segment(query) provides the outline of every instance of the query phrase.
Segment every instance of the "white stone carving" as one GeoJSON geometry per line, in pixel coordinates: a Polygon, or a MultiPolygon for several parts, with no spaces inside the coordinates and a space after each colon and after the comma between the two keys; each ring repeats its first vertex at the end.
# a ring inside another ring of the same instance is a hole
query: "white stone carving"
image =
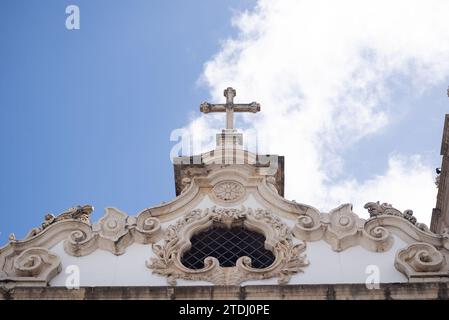
{"type": "Polygon", "coordinates": [[[47,249],[43,248],[30,248],[21,253],[14,261],[14,269],[17,275],[23,277],[35,277],[41,275],[45,278],[49,277],[53,273],[58,273],[60,270],[60,262],[59,258],[55,255],[51,254],[47,249]]]}
{"type": "Polygon", "coordinates": [[[132,228],[134,221],[131,219],[127,220],[131,222],[131,227],[130,231],[133,236],[134,240],[138,243],[146,244],[156,242],[162,235],[162,231],[159,219],[152,216],[150,211],[145,211],[137,216],[135,223],[135,228],[132,228]]]}
{"type": "Polygon", "coordinates": [[[169,284],[176,285],[176,279],[197,280],[209,281],[217,285],[237,285],[244,281],[277,277],[280,284],[288,283],[292,274],[299,272],[308,264],[303,253],[307,247],[304,242],[293,244],[290,229],[277,217],[265,210],[240,209],[214,208],[203,210],[199,209],[189,212],[168,228],[163,244],[153,244],[153,250],[157,257],[147,261],[147,267],[153,270],[153,273],[166,276],[169,284]],[[190,238],[193,234],[206,230],[214,225],[220,225],[224,227],[230,227],[234,225],[241,225],[251,230],[262,232],[266,238],[265,247],[273,252],[275,260],[271,266],[261,269],[252,268],[250,257],[240,257],[234,267],[220,267],[217,258],[207,257],[204,261],[204,268],[197,270],[186,268],[181,262],[182,255],[191,247],[190,238]]]}
{"type": "Polygon", "coordinates": [[[107,208],[104,216],[100,219],[98,223],[93,225],[93,230],[98,232],[99,236],[104,239],[110,240],[112,242],[116,242],[126,234],[128,233],[127,226],[126,227],[128,215],[114,208],[107,208]]]}
{"type": "Polygon", "coordinates": [[[61,271],[61,263],[59,257],[51,253],[48,249],[39,247],[34,247],[25,250],[11,260],[13,263],[7,264],[0,275],[0,281],[14,281],[20,283],[20,285],[26,285],[30,286],[39,285],[47,285],[50,280],[61,271]]]}
{"type": "Polygon", "coordinates": [[[188,189],[190,186],[192,182],[192,179],[188,177],[184,177],[181,182],[182,189],[181,190],[181,194],[185,193],[188,189]]]}
{"type": "Polygon", "coordinates": [[[274,192],[274,193],[279,194],[279,192],[276,186],[276,180],[274,176],[270,176],[266,179],[268,187],[274,192]]]}
{"type": "Polygon", "coordinates": [[[410,244],[407,248],[401,250],[396,254],[395,263],[395,267],[409,278],[409,281],[414,281],[421,280],[424,278],[449,277],[449,273],[446,260],[443,254],[430,244],[421,242],[410,244]]]}
{"type": "MultiPolygon", "coordinates": [[[[242,223],[249,228],[254,224],[254,211],[248,210],[240,212],[230,208],[247,200],[253,206],[254,201],[258,206],[276,214],[271,215],[284,219],[285,223],[295,222],[292,232],[300,241],[326,241],[334,251],[341,251],[353,246],[361,246],[371,251],[378,252],[389,250],[393,240],[393,234],[409,244],[421,242],[432,246],[447,258],[449,247],[449,232],[438,234],[432,233],[425,227],[415,222],[411,212],[401,212],[388,205],[374,203],[368,207],[372,212],[372,216],[369,220],[360,219],[352,211],[350,205],[343,205],[327,214],[307,205],[286,200],[275,192],[272,178],[274,173],[270,168],[257,168],[247,165],[229,165],[225,166],[212,164],[203,166],[191,178],[185,180],[183,191],[176,199],[143,210],[136,216],[129,216],[113,208],[108,208],[103,218],[96,224],[91,225],[88,221],[92,206],[81,206],[72,208],[57,216],[47,215],[42,226],[33,229],[25,239],[19,240],[11,236],[8,244],[0,249],[0,275],[4,279],[17,276],[14,270],[14,261],[20,254],[28,249],[37,247],[48,249],[63,241],[67,253],[74,256],[85,256],[98,249],[106,250],[116,255],[123,254],[132,242],[145,244],[156,243],[163,238],[161,223],[165,225],[184,219],[184,214],[202,206],[205,199],[206,206],[212,206],[207,202],[211,201],[228,208],[209,209],[209,214],[197,227],[190,229],[190,224],[185,230],[203,230],[204,222],[231,226],[236,223],[242,223]],[[243,195],[231,201],[220,200],[212,191],[214,186],[231,181],[243,185],[243,195]]],[[[243,271],[236,279],[235,271],[217,266],[212,268],[213,272],[203,271],[191,274],[191,270],[181,270],[168,264],[165,273],[169,279],[210,279],[214,283],[239,283],[249,279],[261,279],[265,277],[281,277],[280,267],[268,270],[263,276],[257,270],[243,271]]],[[[301,246],[291,250],[292,245],[288,244],[286,248],[278,251],[285,267],[291,260],[293,264],[298,262],[294,255],[301,255],[301,246]]],[[[41,280],[37,277],[17,277],[17,285],[46,285],[47,281],[41,280]]],[[[264,224],[255,226],[254,230],[264,233],[269,242],[271,229],[264,224]]],[[[233,268],[244,270],[245,258],[233,268]]],[[[438,273],[443,281],[447,281],[444,267],[438,273]]],[[[183,241],[188,236],[180,236],[177,241],[183,241]]],[[[270,244],[270,250],[275,251],[275,244],[270,244]]],[[[162,243],[163,250],[169,247],[162,243]]],[[[7,280],[8,285],[16,281],[7,280]]],[[[177,251],[181,244],[176,244],[177,251]]],[[[158,268],[162,273],[165,268],[158,268]]],[[[171,259],[166,263],[174,263],[171,259]]],[[[428,279],[428,271],[424,279],[428,279]]]]}
{"type": "Polygon", "coordinates": [[[381,204],[378,200],[377,202],[369,202],[365,204],[364,208],[367,209],[370,215],[370,218],[375,218],[384,215],[390,215],[400,217],[408,221],[412,224],[417,226],[420,229],[424,231],[429,231],[429,229],[426,225],[422,223],[418,223],[416,218],[413,215],[413,211],[409,209],[402,212],[395,208],[391,204],[385,203],[381,204]]]}
{"type": "Polygon", "coordinates": [[[321,215],[317,212],[308,210],[308,214],[300,215],[294,228],[293,232],[297,238],[312,241],[323,239],[336,251],[341,251],[356,245],[360,245],[371,251],[384,251],[390,248],[393,240],[388,230],[375,223],[368,223],[358,217],[352,210],[352,204],[343,204],[326,215],[321,215]]]}
{"type": "Polygon", "coordinates": [[[393,240],[392,233],[398,236],[403,240],[410,243],[417,242],[425,242],[438,248],[444,248],[449,250],[449,234],[434,234],[423,224],[417,223],[410,209],[403,213],[388,204],[371,203],[367,203],[365,207],[370,211],[371,218],[367,220],[362,219],[352,212],[352,204],[345,204],[333,210],[328,214],[322,214],[316,210],[304,210],[299,216],[293,230],[294,235],[299,239],[309,241],[317,241],[323,239],[330,244],[333,250],[337,251],[341,251],[353,246],[360,245],[369,251],[382,252],[388,250],[392,245],[393,240]]]}
{"type": "Polygon", "coordinates": [[[136,217],[131,217],[115,208],[106,208],[105,214],[98,223],[94,224],[92,227],[88,226],[83,227],[71,232],[64,244],[65,251],[74,256],[84,256],[99,248],[109,251],[115,255],[119,255],[123,254],[128,246],[135,242],[142,243],[151,243],[157,241],[162,234],[159,220],[151,215],[151,211],[144,211],[136,217]]]}
{"type": "Polygon", "coordinates": [[[93,211],[93,207],[90,205],[85,205],[81,206],[79,205],[70,208],[60,214],[56,217],[50,213],[45,215],[44,219],[45,219],[41,226],[34,228],[29,232],[25,238],[26,239],[33,237],[39,234],[51,225],[57,222],[70,219],[73,220],[77,220],[88,224],[90,223],[89,216],[93,211]]]}
{"type": "Polygon", "coordinates": [[[243,185],[241,183],[234,181],[222,181],[218,183],[213,187],[212,191],[216,198],[226,202],[233,202],[238,200],[242,198],[245,193],[245,189],[243,185]]]}

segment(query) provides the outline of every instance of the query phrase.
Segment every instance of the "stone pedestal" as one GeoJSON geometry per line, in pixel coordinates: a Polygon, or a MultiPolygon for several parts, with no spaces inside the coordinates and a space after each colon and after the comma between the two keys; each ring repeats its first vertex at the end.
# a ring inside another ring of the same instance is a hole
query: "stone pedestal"
{"type": "Polygon", "coordinates": [[[216,144],[217,148],[222,148],[241,149],[243,146],[243,137],[242,133],[237,132],[237,130],[233,129],[223,129],[221,133],[217,133],[216,136],[216,144]]]}

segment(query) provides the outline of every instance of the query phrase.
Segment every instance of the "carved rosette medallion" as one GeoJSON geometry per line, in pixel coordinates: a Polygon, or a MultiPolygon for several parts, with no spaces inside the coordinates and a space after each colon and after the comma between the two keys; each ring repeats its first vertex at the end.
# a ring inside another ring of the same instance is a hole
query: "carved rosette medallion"
{"type": "Polygon", "coordinates": [[[234,202],[240,200],[244,196],[245,192],[245,187],[238,182],[234,181],[223,181],[218,183],[213,187],[212,191],[214,196],[218,199],[225,202],[234,202]]]}
{"type": "Polygon", "coordinates": [[[240,209],[220,208],[214,208],[202,210],[198,209],[188,213],[172,225],[168,227],[163,244],[153,244],[153,251],[157,257],[147,261],[147,267],[153,270],[153,273],[165,276],[170,285],[176,285],[176,279],[197,280],[209,281],[217,285],[237,285],[244,281],[265,279],[277,277],[280,284],[288,283],[292,275],[303,271],[302,268],[308,265],[304,252],[306,248],[305,242],[293,243],[291,230],[277,217],[265,210],[240,209]],[[275,259],[271,265],[265,268],[253,268],[249,257],[243,256],[238,259],[234,267],[221,267],[218,260],[213,257],[207,257],[204,261],[204,268],[195,270],[185,267],[181,261],[181,257],[191,246],[190,239],[192,235],[217,225],[223,227],[228,227],[240,225],[251,230],[263,233],[266,238],[265,247],[274,253],[275,259]]]}

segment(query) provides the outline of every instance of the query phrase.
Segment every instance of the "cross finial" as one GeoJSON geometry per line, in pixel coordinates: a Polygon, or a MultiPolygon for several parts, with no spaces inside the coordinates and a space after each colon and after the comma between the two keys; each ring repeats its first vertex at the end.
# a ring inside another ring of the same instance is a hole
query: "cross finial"
{"type": "Polygon", "coordinates": [[[204,113],[217,112],[226,112],[226,129],[233,130],[233,112],[250,112],[255,113],[260,111],[260,104],[253,102],[249,104],[234,104],[234,98],[236,95],[236,90],[230,87],[229,87],[224,90],[224,95],[226,98],[226,104],[212,104],[207,102],[203,102],[200,106],[200,111],[204,113]]]}

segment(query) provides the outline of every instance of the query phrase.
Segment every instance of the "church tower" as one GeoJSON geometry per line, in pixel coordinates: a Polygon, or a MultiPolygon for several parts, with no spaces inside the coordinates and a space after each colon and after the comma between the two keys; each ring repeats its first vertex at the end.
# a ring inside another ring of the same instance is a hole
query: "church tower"
{"type": "Polygon", "coordinates": [[[437,202],[432,214],[431,226],[430,227],[433,232],[440,233],[449,232],[449,180],[448,176],[449,172],[449,114],[446,114],[441,147],[442,164],[441,167],[436,169],[438,174],[436,182],[438,189],[437,202]]]}
{"type": "Polygon", "coordinates": [[[244,135],[234,128],[234,113],[262,111],[258,103],[241,104],[234,102],[236,91],[228,87],[224,92],[225,104],[201,103],[200,110],[204,113],[222,112],[226,114],[226,128],[217,134],[215,150],[189,157],[174,158],[176,199],[145,209],[131,216],[113,207],[106,208],[103,217],[95,223],[90,218],[93,208],[89,205],[73,207],[57,216],[46,215],[43,224],[31,230],[24,239],[16,239],[12,236],[7,244],[0,248],[0,299],[255,299],[400,299],[447,298],[449,274],[449,235],[418,222],[410,209],[402,213],[389,204],[376,201],[365,203],[370,217],[362,220],[354,211],[351,204],[345,203],[327,212],[322,212],[310,205],[284,199],[284,157],[275,155],[258,155],[244,149],[244,135]]]}

